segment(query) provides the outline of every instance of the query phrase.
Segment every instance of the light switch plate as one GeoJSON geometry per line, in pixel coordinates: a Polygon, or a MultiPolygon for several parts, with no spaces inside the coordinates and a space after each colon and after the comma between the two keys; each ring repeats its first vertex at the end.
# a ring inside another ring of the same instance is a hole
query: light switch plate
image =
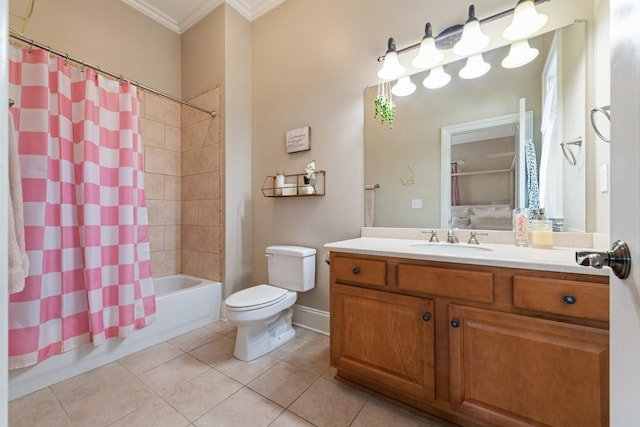
{"type": "Polygon", "coordinates": [[[413,199],[412,202],[412,208],[415,209],[421,209],[422,207],[422,199],[413,199]]]}
{"type": "Polygon", "coordinates": [[[599,182],[599,188],[600,192],[604,193],[609,191],[609,163],[605,163],[600,165],[599,182]]]}

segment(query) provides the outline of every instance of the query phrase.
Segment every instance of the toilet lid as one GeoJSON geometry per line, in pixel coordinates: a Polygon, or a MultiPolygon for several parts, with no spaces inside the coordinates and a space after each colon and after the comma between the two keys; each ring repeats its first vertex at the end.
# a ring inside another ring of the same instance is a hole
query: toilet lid
{"type": "Polygon", "coordinates": [[[285,297],[288,291],[285,289],[275,287],[269,285],[261,284],[237,292],[228,297],[225,301],[226,306],[233,308],[243,308],[263,305],[278,301],[285,297]]]}

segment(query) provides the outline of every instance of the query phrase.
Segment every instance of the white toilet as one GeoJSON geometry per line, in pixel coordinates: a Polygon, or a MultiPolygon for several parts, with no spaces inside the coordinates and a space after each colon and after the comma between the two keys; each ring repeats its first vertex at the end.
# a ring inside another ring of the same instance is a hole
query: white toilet
{"type": "Polygon", "coordinates": [[[291,324],[292,307],[296,300],[298,291],[304,292],[315,287],[315,249],[296,246],[269,246],[266,250],[269,284],[261,284],[236,292],[225,299],[224,308],[226,318],[237,325],[237,334],[234,355],[240,360],[249,361],[268,353],[293,338],[295,334],[291,324]]]}

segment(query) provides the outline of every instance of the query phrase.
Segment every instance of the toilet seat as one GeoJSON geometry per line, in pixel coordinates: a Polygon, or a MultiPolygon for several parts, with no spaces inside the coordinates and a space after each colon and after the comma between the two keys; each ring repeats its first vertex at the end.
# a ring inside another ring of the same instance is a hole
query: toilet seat
{"type": "Polygon", "coordinates": [[[226,308],[233,311],[240,311],[255,310],[273,305],[281,301],[286,298],[288,291],[284,289],[264,284],[260,284],[237,292],[229,296],[225,301],[226,308]]]}

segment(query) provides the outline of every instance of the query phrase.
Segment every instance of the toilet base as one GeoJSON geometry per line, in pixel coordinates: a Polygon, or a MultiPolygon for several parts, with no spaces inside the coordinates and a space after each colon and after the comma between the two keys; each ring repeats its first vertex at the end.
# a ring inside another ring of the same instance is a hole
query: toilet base
{"type": "Polygon", "coordinates": [[[265,320],[237,324],[237,334],[234,352],[234,356],[238,359],[244,361],[250,361],[270,352],[284,344],[290,340],[295,336],[295,331],[292,326],[291,321],[293,312],[292,308],[288,308],[277,314],[265,320]]]}

